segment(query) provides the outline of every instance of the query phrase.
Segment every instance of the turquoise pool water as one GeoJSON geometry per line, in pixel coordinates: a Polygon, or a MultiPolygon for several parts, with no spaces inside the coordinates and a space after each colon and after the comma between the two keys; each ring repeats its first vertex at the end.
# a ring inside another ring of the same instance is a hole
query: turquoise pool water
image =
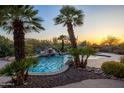
{"type": "Polygon", "coordinates": [[[39,64],[34,68],[30,68],[29,71],[30,72],[36,73],[34,72],[38,73],[40,72],[43,73],[52,72],[56,72],[62,69],[63,65],[64,66],[68,59],[68,55],[55,55],[55,56],[41,57],[39,57],[39,64]]]}

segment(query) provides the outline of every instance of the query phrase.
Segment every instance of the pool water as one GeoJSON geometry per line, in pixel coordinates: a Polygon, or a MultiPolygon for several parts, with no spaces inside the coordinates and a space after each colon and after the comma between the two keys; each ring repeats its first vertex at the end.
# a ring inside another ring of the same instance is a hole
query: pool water
{"type": "Polygon", "coordinates": [[[55,56],[41,57],[39,57],[39,63],[36,67],[32,68],[29,69],[29,72],[34,72],[39,73],[39,72],[43,73],[56,72],[62,69],[67,61],[68,59],[68,55],[55,55],[55,56]]]}
{"type": "MultiPolygon", "coordinates": [[[[29,69],[29,72],[34,73],[47,73],[60,71],[64,66],[65,64],[68,60],[72,60],[73,58],[69,55],[55,55],[53,56],[43,57],[39,57],[39,63],[36,67],[32,68],[29,69]]],[[[91,56],[88,58],[92,60],[97,59],[104,58],[106,57],[98,56],[91,56]]]]}

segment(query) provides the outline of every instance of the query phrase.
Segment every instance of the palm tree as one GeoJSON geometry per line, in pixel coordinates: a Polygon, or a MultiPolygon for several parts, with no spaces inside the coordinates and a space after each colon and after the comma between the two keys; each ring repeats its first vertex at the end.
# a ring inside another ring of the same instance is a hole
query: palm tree
{"type": "Polygon", "coordinates": [[[61,47],[61,51],[64,52],[64,40],[68,39],[67,38],[67,36],[65,35],[60,35],[58,39],[61,40],[62,46],[61,47]]]}
{"type": "MultiPolygon", "coordinates": [[[[62,24],[64,25],[62,26],[67,26],[67,30],[69,35],[69,38],[71,42],[71,44],[73,48],[77,48],[77,44],[76,39],[74,33],[73,27],[76,26],[81,26],[83,23],[83,19],[84,15],[82,11],[83,10],[79,10],[72,6],[63,6],[61,10],[60,9],[60,14],[54,19],[55,23],[55,25],[62,24]]],[[[78,67],[80,65],[79,60],[79,55],[76,55],[75,59],[75,63],[78,67]]]]}
{"type": "MultiPolygon", "coordinates": [[[[41,24],[41,23],[43,20],[41,18],[37,17],[38,11],[39,10],[34,10],[34,7],[33,6],[25,5],[26,6],[22,5],[18,5],[20,6],[0,6],[0,25],[3,29],[7,31],[7,33],[11,33],[12,31],[13,35],[14,43],[15,54],[15,58],[18,63],[19,61],[19,65],[21,64],[21,60],[25,58],[25,33],[27,33],[33,31],[39,32],[40,30],[44,30],[44,29],[41,24]]],[[[21,85],[22,84],[24,75],[24,70],[22,69],[19,74],[18,77],[18,83],[19,81],[21,85]]]]}
{"type": "Polygon", "coordinates": [[[41,24],[41,23],[43,20],[41,18],[37,17],[38,11],[39,10],[34,10],[34,7],[33,6],[25,5],[20,5],[16,6],[16,5],[14,6],[1,6],[2,8],[0,10],[0,15],[2,20],[0,20],[0,25],[3,29],[7,31],[7,33],[11,33],[12,31],[13,35],[14,43],[15,53],[15,57],[16,61],[20,61],[20,60],[25,58],[25,33],[27,33],[33,31],[39,32],[40,30],[44,30],[44,29],[41,24]]]}
{"type": "Polygon", "coordinates": [[[55,25],[62,24],[64,25],[62,26],[67,26],[67,29],[71,43],[73,48],[77,48],[77,44],[76,39],[74,33],[73,27],[75,26],[79,26],[83,24],[83,19],[84,15],[82,11],[83,10],[79,10],[72,6],[63,6],[61,10],[60,9],[60,14],[54,19],[55,23],[55,25]]]}

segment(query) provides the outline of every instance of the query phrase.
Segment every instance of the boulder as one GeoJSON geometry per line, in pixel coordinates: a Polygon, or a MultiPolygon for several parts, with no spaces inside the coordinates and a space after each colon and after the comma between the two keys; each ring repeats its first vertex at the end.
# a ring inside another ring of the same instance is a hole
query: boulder
{"type": "Polygon", "coordinates": [[[98,68],[93,72],[97,74],[102,74],[104,72],[100,69],[98,68]]]}

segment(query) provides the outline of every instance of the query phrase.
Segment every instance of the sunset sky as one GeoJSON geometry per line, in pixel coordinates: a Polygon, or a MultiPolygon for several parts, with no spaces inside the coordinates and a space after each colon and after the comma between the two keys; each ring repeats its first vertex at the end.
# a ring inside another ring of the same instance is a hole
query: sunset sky
{"type": "MultiPolygon", "coordinates": [[[[84,23],[83,25],[79,27],[75,27],[74,29],[76,37],[78,37],[78,41],[82,41],[86,40],[98,43],[103,39],[108,36],[114,36],[119,38],[122,40],[124,40],[123,38],[124,36],[124,6],[102,6],[98,5],[96,6],[92,5],[86,6],[88,5],[83,5],[81,6],[74,6],[79,9],[80,9],[84,12],[85,16],[84,19],[84,23]]],[[[42,23],[46,30],[39,33],[34,32],[30,33],[27,34],[26,37],[31,38],[35,38],[41,40],[48,39],[52,39],[53,37],[57,37],[62,34],[67,35],[68,35],[66,27],[62,27],[62,25],[54,25],[54,23],[53,18],[54,18],[59,14],[59,10],[60,10],[62,6],[55,6],[49,5],[51,6],[46,6],[40,5],[42,6],[34,6],[36,7],[34,8],[39,10],[39,12],[38,16],[41,17],[45,21],[42,23]]],[[[0,34],[1,35],[3,35],[12,39],[12,34],[8,35],[6,32],[1,29],[0,34]]]]}

